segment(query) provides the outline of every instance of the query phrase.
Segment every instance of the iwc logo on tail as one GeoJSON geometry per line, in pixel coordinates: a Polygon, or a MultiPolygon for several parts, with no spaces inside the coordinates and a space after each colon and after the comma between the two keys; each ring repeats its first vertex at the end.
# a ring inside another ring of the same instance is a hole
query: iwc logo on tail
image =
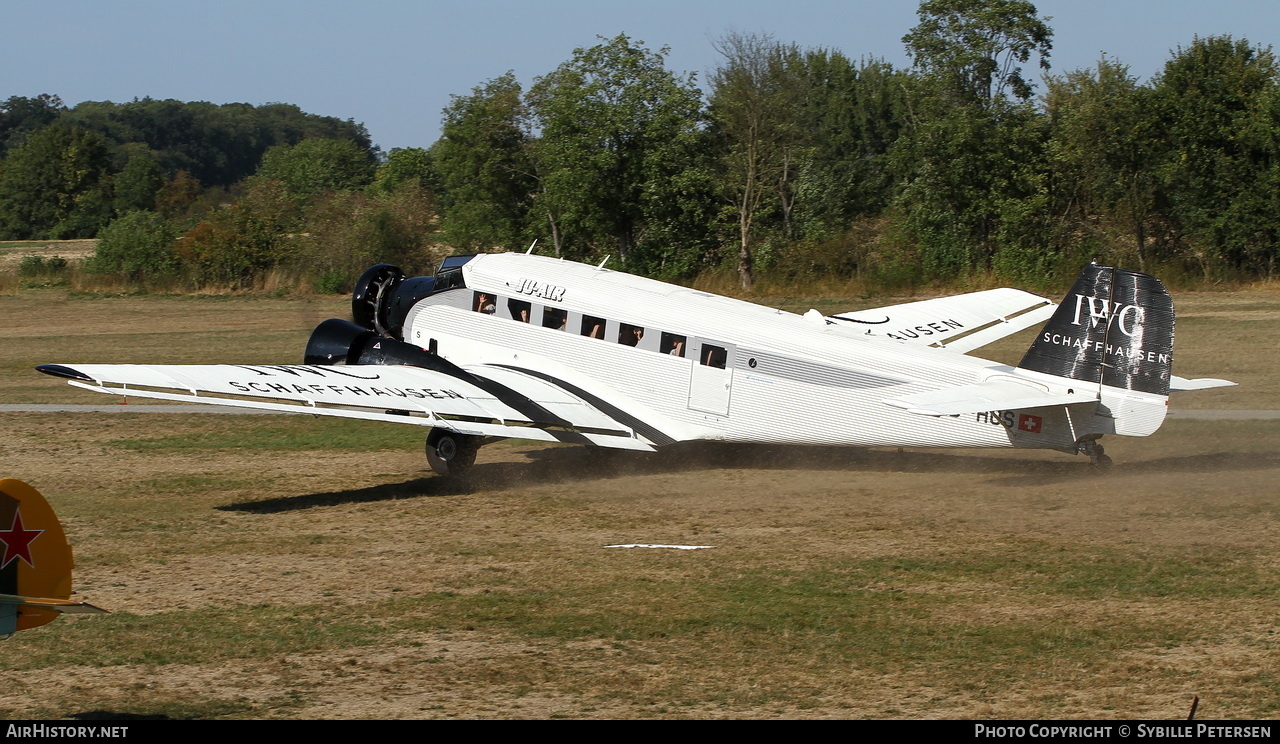
{"type": "Polygon", "coordinates": [[[1107,299],[1077,294],[1071,325],[1078,326],[1088,325],[1089,330],[1096,329],[1102,322],[1108,331],[1117,329],[1123,337],[1109,335],[1106,342],[1068,333],[1057,333],[1047,330],[1042,334],[1043,341],[1050,344],[1097,352],[1138,362],[1146,361],[1167,365],[1171,362],[1171,354],[1144,349],[1140,345],[1143,340],[1142,330],[1145,319],[1145,309],[1135,304],[1110,303],[1107,299]]]}
{"type": "Polygon", "coordinates": [[[1106,322],[1109,328],[1117,328],[1128,337],[1132,338],[1145,319],[1145,312],[1140,306],[1115,303],[1109,308],[1109,303],[1106,299],[1077,294],[1072,325],[1081,325],[1085,313],[1086,305],[1090,328],[1095,328],[1100,321],[1106,322]]]}

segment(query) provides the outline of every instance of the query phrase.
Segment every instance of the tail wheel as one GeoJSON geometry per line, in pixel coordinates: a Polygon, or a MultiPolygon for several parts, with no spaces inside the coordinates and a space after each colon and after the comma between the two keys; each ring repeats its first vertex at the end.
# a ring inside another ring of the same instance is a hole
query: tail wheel
{"type": "Polygon", "coordinates": [[[1099,442],[1099,436],[1093,436],[1077,442],[1077,446],[1078,452],[1088,455],[1092,466],[1099,470],[1105,470],[1110,468],[1113,464],[1112,458],[1106,455],[1104,448],[1099,442]]]}
{"type": "Polygon", "coordinates": [[[1091,465],[1098,470],[1109,470],[1113,465],[1113,461],[1111,457],[1103,453],[1103,449],[1100,445],[1095,456],[1091,456],[1091,465]]]}
{"type": "Polygon", "coordinates": [[[442,476],[452,478],[464,477],[474,464],[482,439],[481,437],[456,433],[441,429],[433,429],[427,438],[425,450],[428,462],[433,471],[442,476]]]}

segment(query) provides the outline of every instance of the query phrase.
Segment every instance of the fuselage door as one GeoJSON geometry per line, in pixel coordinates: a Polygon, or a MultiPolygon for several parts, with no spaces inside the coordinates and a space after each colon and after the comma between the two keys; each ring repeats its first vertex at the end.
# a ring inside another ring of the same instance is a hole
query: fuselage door
{"type": "Polygon", "coordinates": [[[695,348],[691,350],[695,355],[691,369],[688,408],[726,417],[729,413],[733,376],[732,359],[737,350],[732,345],[703,341],[695,348]]]}

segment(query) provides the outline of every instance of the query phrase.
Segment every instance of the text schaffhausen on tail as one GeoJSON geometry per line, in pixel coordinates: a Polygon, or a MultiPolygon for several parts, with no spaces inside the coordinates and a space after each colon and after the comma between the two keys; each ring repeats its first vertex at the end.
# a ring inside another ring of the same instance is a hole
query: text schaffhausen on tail
{"type": "Polygon", "coordinates": [[[1172,372],[1175,315],[1172,299],[1162,283],[1152,275],[1090,264],[1083,272],[1018,366],[1025,369],[1097,385],[1101,414],[1115,420],[1115,434],[1144,436],[1158,430],[1166,412],[1172,372]]]}

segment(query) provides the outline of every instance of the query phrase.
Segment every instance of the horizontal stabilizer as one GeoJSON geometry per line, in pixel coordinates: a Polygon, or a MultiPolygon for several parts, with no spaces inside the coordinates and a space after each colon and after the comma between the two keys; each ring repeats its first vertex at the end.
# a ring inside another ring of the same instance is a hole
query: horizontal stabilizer
{"type": "Polygon", "coordinates": [[[1237,383],[1226,380],[1214,378],[1208,378],[1188,379],[1175,376],[1171,376],[1170,389],[1171,392],[1200,390],[1232,386],[1238,385],[1237,383]]]}
{"type": "Polygon", "coordinates": [[[1013,410],[1093,402],[1097,401],[1096,391],[1080,392],[1052,393],[1039,386],[1005,378],[884,400],[885,404],[904,409],[911,413],[930,416],[947,416],[998,410],[1013,410]]]}
{"type": "Polygon", "coordinates": [[[833,319],[868,336],[880,336],[904,342],[968,352],[1030,327],[1043,323],[1053,314],[1055,306],[1050,300],[1021,290],[1002,288],[833,315],[833,319]]]}
{"type": "Polygon", "coordinates": [[[29,597],[18,595],[0,594],[0,605],[23,605],[60,614],[110,614],[108,611],[85,602],[78,602],[60,599],[29,597]]]}

